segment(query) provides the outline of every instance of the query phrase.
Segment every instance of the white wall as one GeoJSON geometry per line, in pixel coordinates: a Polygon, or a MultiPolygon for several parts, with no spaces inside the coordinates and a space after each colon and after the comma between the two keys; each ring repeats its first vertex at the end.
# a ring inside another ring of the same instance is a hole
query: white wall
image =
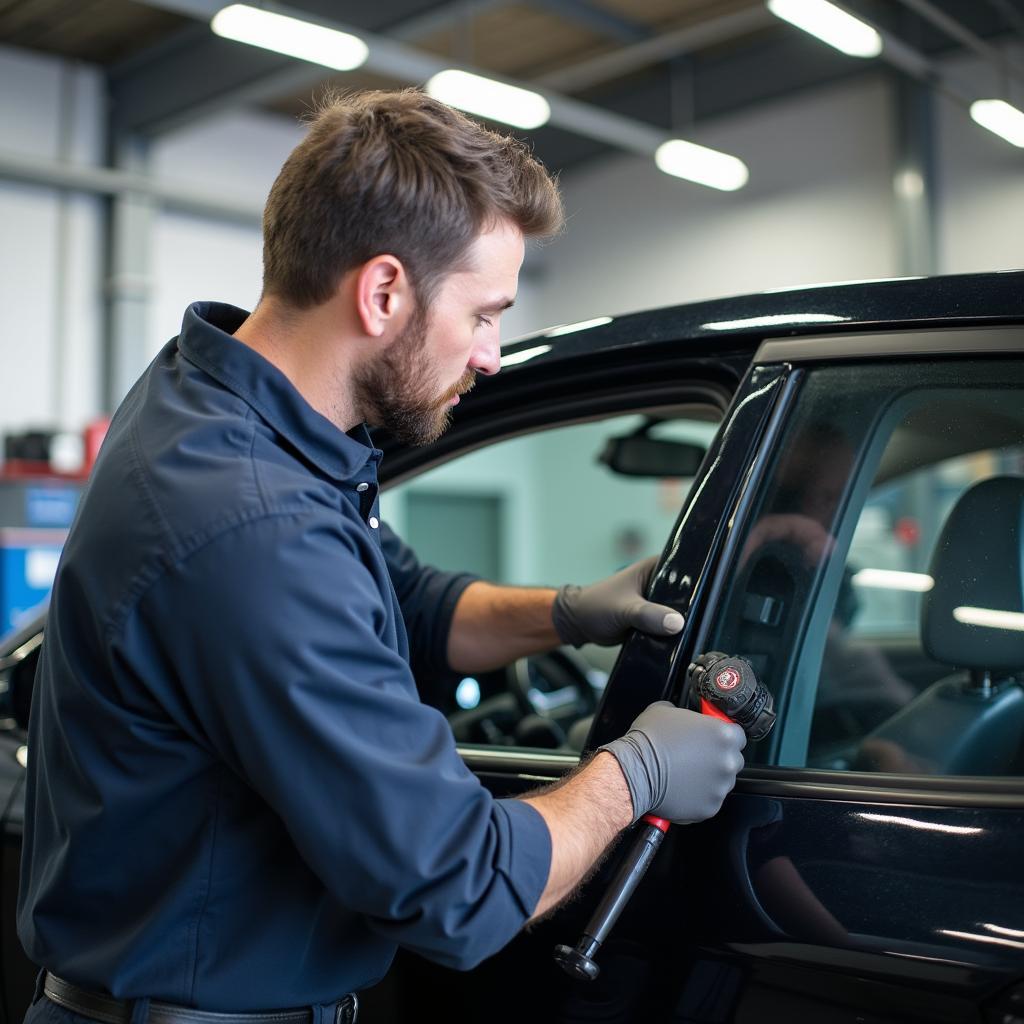
{"type": "MultiPolygon", "coordinates": [[[[0,393],[0,432],[55,423],[64,427],[79,427],[100,409],[101,239],[101,207],[99,199],[0,179],[0,379],[5,385],[0,393]]],[[[0,46],[0,146],[11,155],[96,165],[101,157],[102,81],[95,69],[61,62],[0,46]]]]}
{"type": "MultiPolygon", "coordinates": [[[[940,273],[955,273],[1024,267],[1024,150],[1014,147],[971,121],[968,111],[943,95],[937,98],[938,165],[943,190],[938,243],[940,273]]],[[[949,73],[980,99],[997,96],[1000,85],[992,68],[970,58],[949,63],[949,73]]],[[[1004,51],[1019,65],[1024,64],[1024,48],[1014,47],[1004,51]]],[[[1024,91],[1017,85],[1013,98],[1018,106],[1024,106],[1024,91]]]]}
{"type": "Polygon", "coordinates": [[[764,105],[704,127],[687,138],[742,157],[751,169],[750,185],[735,193],[722,193],[667,176],[645,159],[623,156],[610,157],[595,166],[564,177],[563,188],[569,220],[567,233],[545,251],[549,276],[539,302],[541,319],[552,324],[717,296],[809,283],[894,275],[897,250],[890,187],[892,123],[883,80],[862,80],[764,105]]]}
{"type": "MultiPolygon", "coordinates": [[[[164,210],[155,217],[153,247],[153,300],[149,328],[148,348],[150,357],[179,330],[184,307],[196,300],[221,300],[251,310],[259,299],[262,269],[260,227],[212,221],[198,216],[164,210]]],[[[284,117],[256,112],[238,112],[216,116],[162,138],[151,149],[152,174],[159,178],[211,194],[222,194],[261,209],[279,168],[303,135],[300,125],[284,117]]]]}

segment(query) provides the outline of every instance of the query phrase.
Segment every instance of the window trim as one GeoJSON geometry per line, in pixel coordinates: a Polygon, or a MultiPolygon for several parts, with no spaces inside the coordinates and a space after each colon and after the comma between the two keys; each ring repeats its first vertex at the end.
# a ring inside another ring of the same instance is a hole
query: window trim
{"type": "Polygon", "coordinates": [[[858,772],[773,766],[750,766],[741,772],[734,790],[738,793],[791,798],[950,807],[1024,809],[1024,776],[940,776],[858,772]]]}
{"type": "Polygon", "coordinates": [[[1024,353],[1024,326],[1009,327],[982,327],[974,329],[957,328],[932,330],[913,330],[872,334],[830,335],[762,341],[754,359],[755,364],[786,362],[795,364],[844,360],[875,360],[895,357],[969,355],[990,354],[994,355],[1024,353]]]}

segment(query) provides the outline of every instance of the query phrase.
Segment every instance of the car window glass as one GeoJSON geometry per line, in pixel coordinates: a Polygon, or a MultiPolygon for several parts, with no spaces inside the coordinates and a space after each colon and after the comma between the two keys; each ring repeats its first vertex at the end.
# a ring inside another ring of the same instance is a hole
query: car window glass
{"type": "MultiPolygon", "coordinates": [[[[445,570],[472,571],[493,582],[519,586],[553,586],[594,582],[648,555],[659,554],[674,525],[699,460],[715,432],[718,410],[702,407],[665,415],[629,414],[559,427],[501,441],[455,458],[385,491],[381,500],[382,515],[425,563],[445,570]]],[[[422,696],[447,713],[458,742],[578,752],[618,649],[585,645],[582,649],[562,648],[474,678],[419,682],[422,696]]]]}
{"type": "Polygon", "coordinates": [[[747,655],[773,691],[782,715],[778,735],[749,753],[754,761],[837,770],[971,776],[1024,774],[1024,454],[1024,416],[1018,363],[982,366],[834,367],[809,374],[792,424],[777,447],[763,501],[744,536],[712,647],[747,655]]]}

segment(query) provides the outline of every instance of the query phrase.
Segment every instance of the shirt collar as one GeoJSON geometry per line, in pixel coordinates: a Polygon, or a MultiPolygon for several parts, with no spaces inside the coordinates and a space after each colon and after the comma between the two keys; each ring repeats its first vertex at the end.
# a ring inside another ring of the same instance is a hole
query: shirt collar
{"type": "Polygon", "coordinates": [[[311,407],[282,372],[251,348],[231,336],[249,315],[246,311],[224,303],[196,302],[185,311],[178,347],[184,357],[245,401],[268,423],[328,476],[340,481],[353,480],[369,462],[379,463],[383,452],[373,447],[367,428],[362,423],[347,434],[311,407]]]}

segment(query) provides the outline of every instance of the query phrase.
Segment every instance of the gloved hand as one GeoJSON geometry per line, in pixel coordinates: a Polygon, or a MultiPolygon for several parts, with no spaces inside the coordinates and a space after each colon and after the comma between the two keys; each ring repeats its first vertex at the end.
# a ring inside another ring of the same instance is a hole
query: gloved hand
{"type": "Polygon", "coordinates": [[[563,642],[577,647],[587,642],[609,645],[621,642],[631,628],[655,635],[662,636],[678,633],[684,625],[683,615],[669,607],[648,602],[643,596],[657,559],[652,556],[624,569],[612,576],[585,587],[567,585],[558,590],[552,610],[552,620],[556,630],[563,642]]]}
{"type": "Polygon", "coordinates": [[[635,720],[626,735],[599,748],[615,755],[625,778],[633,801],[634,821],[649,813],[679,823],[702,821],[718,812],[744,763],[741,752],[746,743],[746,735],[740,726],[686,709],[678,708],[665,700],[650,704],[635,720]]]}

